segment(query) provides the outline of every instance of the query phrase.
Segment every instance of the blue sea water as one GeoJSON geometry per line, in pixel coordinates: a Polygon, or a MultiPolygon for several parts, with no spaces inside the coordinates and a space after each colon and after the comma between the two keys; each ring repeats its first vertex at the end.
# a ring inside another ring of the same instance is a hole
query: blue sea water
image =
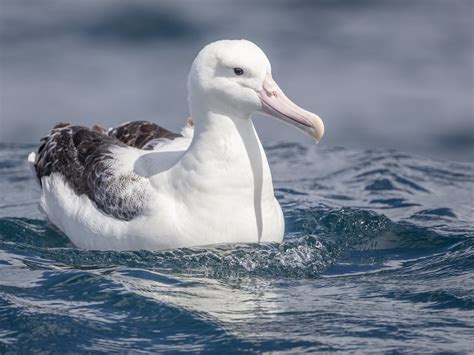
{"type": "Polygon", "coordinates": [[[122,252],[81,250],[73,247],[66,237],[48,225],[36,208],[39,194],[26,162],[26,155],[36,146],[0,144],[0,345],[0,352],[126,352],[130,351],[277,352],[323,351],[340,352],[444,352],[467,353],[472,351],[474,330],[474,257],[473,164],[429,159],[390,150],[357,150],[291,143],[274,143],[265,146],[274,177],[276,195],[283,206],[287,226],[283,244],[222,246],[154,252],[150,251],[122,252]]]}
{"type": "Polygon", "coordinates": [[[214,352],[299,352],[303,351],[423,353],[430,352],[470,353],[474,347],[474,210],[473,41],[471,0],[363,0],[221,1],[141,0],[0,0],[0,352],[141,352],[191,351],[214,352]],[[241,245],[154,252],[104,252],[79,250],[47,223],[36,209],[39,195],[25,158],[37,145],[8,144],[36,142],[57,122],[68,121],[78,124],[112,126],[134,119],[153,120],[176,132],[187,119],[186,78],[192,60],[204,44],[222,38],[246,38],[258,43],[271,59],[274,77],[294,101],[324,118],[327,133],[321,145],[315,147],[298,132],[261,117],[255,120],[272,168],[276,192],[285,213],[287,228],[283,245],[241,245]]]}

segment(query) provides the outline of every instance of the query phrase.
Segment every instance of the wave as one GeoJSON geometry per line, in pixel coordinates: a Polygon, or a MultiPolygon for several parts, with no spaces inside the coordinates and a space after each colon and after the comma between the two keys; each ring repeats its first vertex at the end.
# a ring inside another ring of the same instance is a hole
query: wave
{"type": "Polygon", "coordinates": [[[171,352],[182,350],[220,352],[230,349],[245,352],[283,351],[347,351],[349,343],[360,342],[354,349],[367,348],[367,344],[383,351],[430,352],[434,350],[466,352],[472,331],[474,248],[472,193],[473,185],[473,164],[436,161],[396,152],[378,151],[353,151],[341,148],[317,148],[296,144],[275,145],[267,148],[276,194],[282,205],[286,221],[286,234],[283,244],[231,245],[174,250],[121,252],[76,249],[67,237],[46,222],[35,210],[37,195],[24,186],[35,186],[24,159],[32,146],[0,145],[2,155],[0,189],[4,192],[0,198],[0,352],[54,351],[59,352],[122,352],[126,351],[171,352]]]}
{"type": "Polygon", "coordinates": [[[295,210],[287,214],[287,236],[282,244],[257,244],[225,245],[203,248],[188,248],[160,251],[135,251],[125,252],[84,250],[75,248],[64,235],[41,220],[18,218],[0,218],[0,247],[5,250],[23,254],[34,255],[70,266],[91,267],[103,267],[122,266],[162,271],[169,271],[186,274],[197,274],[209,277],[247,276],[278,277],[293,277],[311,278],[318,277],[331,266],[352,252],[376,253],[383,253],[384,261],[389,261],[396,254],[399,261],[404,254],[408,260],[414,255],[421,256],[447,249],[459,242],[464,237],[448,236],[405,222],[394,222],[384,216],[366,210],[348,209],[332,209],[321,205],[310,209],[295,210]]]}

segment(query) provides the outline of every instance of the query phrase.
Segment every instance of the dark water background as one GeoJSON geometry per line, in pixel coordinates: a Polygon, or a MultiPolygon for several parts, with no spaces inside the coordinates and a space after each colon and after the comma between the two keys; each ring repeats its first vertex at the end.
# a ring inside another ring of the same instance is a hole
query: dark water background
{"type": "MultiPolygon", "coordinates": [[[[65,121],[87,125],[99,123],[107,127],[138,119],[154,120],[173,130],[181,129],[188,115],[186,81],[191,62],[205,44],[223,38],[246,38],[255,42],[266,52],[272,63],[274,78],[295,102],[323,117],[326,128],[325,145],[362,149],[391,148],[437,158],[474,161],[474,119],[473,108],[474,86],[474,0],[318,0],[270,1],[80,0],[0,0],[0,142],[36,143],[55,123],[65,121]]],[[[265,144],[277,140],[298,141],[310,139],[273,120],[261,117],[255,121],[265,144]]]]}
{"type": "Polygon", "coordinates": [[[26,154],[35,146],[1,145],[0,151],[0,350],[107,351],[143,350],[148,351],[305,351],[316,350],[339,351],[468,352],[472,350],[474,325],[474,290],[473,164],[432,160],[387,150],[360,151],[282,143],[266,146],[274,176],[276,195],[282,204],[287,224],[285,240],[281,245],[248,245],[166,251],[112,252],[74,249],[65,237],[49,228],[36,210],[37,194],[25,160],[26,154]]]}
{"type": "Polygon", "coordinates": [[[128,1],[0,0],[0,352],[161,351],[271,351],[292,352],[317,350],[351,352],[471,352],[474,346],[473,75],[473,1],[194,1],[128,1]],[[134,119],[150,119],[177,131],[187,117],[186,76],[195,54],[204,44],[223,37],[252,39],[264,49],[273,63],[274,77],[295,101],[324,117],[327,135],[318,147],[297,132],[266,118],[255,119],[269,158],[277,196],[283,206],[287,227],[283,245],[226,246],[157,252],[99,252],[73,248],[65,237],[48,226],[36,207],[39,196],[25,160],[43,134],[57,121],[110,126],[134,119]]]}

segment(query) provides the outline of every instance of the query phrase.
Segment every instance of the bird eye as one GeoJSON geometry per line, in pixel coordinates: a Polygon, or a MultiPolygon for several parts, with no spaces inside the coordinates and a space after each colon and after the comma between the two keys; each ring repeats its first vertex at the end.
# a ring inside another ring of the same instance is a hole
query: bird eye
{"type": "Polygon", "coordinates": [[[242,75],[244,72],[242,68],[235,68],[233,69],[235,74],[238,75],[242,75]]]}

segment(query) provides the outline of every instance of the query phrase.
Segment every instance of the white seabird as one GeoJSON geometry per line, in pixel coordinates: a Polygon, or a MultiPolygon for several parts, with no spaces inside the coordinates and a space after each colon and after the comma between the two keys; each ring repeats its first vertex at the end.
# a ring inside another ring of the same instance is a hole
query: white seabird
{"type": "Polygon", "coordinates": [[[31,153],[28,159],[41,185],[40,208],[51,222],[67,235],[77,247],[90,249],[115,250],[162,249],[228,243],[282,242],[284,232],[284,220],[281,208],[274,195],[271,173],[265,154],[251,119],[252,113],[265,113],[293,125],[309,134],[319,141],[324,133],[323,123],[318,116],[302,109],[288,99],[272,78],[270,62],[260,48],[248,40],[222,40],[210,44],[202,49],[192,64],[188,79],[189,105],[195,128],[189,122],[180,136],[152,123],[143,121],[131,122],[107,131],[99,127],[88,128],[66,124],[58,124],[44,140],[37,153],[31,153]]]}

